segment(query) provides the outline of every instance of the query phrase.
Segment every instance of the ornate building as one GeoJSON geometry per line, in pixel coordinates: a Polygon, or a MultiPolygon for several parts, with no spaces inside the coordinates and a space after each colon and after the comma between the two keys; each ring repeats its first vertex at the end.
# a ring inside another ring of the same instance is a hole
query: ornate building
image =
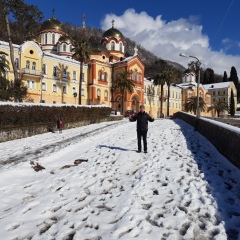
{"type": "MultiPolygon", "coordinates": [[[[138,110],[139,105],[143,103],[144,73],[144,65],[137,53],[136,48],[134,55],[129,57],[125,57],[125,52],[126,42],[121,32],[114,27],[114,21],[112,21],[112,27],[105,31],[100,42],[92,44],[92,52],[90,60],[83,67],[83,79],[81,92],[79,94],[80,63],[72,58],[72,44],[71,39],[62,29],[62,23],[53,16],[43,22],[39,31],[38,36],[29,36],[25,42],[21,45],[14,45],[14,57],[18,70],[19,75],[28,88],[28,97],[24,101],[39,103],[57,104],[75,104],[79,101],[75,100],[81,93],[82,99],[82,104],[92,105],[93,104],[104,104],[110,106],[119,111],[130,109],[138,110]],[[112,91],[112,83],[119,71],[127,71],[132,73],[130,79],[136,86],[132,94],[127,93],[124,97],[124,106],[121,106],[122,102],[122,97],[120,93],[112,91]]],[[[8,54],[7,57],[10,63],[10,52],[8,43],[0,41],[0,49],[8,54]]],[[[14,79],[12,67],[8,73],[9,81],[14,79]]]]}
{"type": "MultiPolygon", "coordinates": [[[[137,53],[138,49],[135,47],[133,56],[125,57],[126,42],[122,33],[114,27],[114,21],[112,21],[112,27],[105,31],[100,42],[96,43],[92,43],[92,53],[89,61],[83,65],[82,86],[81,91],[79,94],[80,63],[72,58],[72,43],[71,39],[63,30],[61,22],[53,16],[43,22],[37,36],[29,36],[23,44],[19,45],[14,45],[14,60],[17,67],[19,76],[28,88],[28,97],[23,101],[28,102],[52,104],[77,104],[79,95],[81,93],[82,105],[89,105],[103,104],[111,107],[115,110],[120,112],[130,110],[138,111],[141,104],[145,104],[145,110],[155,117],[160,117],[160,87],[154,86],[152,82],[144,79],[144,64],[137,53]],[[133,94],[127,93],[123,96],[124,100],[122,107],[122,97],[121,93],[112,89],[112,84],[117,74],[121,71],[131,72],[129,80],[133,82],[135,86],[133,94]]],[[[163,115],[167,115],[167,98],[169,94],[169,116],[180,110],[184,110],[184,105],[190,97],[197,95],[197,86],[195,74],[188,69],[184,72],[181,84],[172,85],[169,93],[166,85],[164,86],[163,101],[163,115]]],[[[199,96],[203,98],[208,107],[217,100],[216,96],[221,97],[229,103],[230,91],[232,88],[236,97],[236,90],[233,83],[223,85],[217,83],[212,86],[199,85],[199,96]]],[[[6,59],[10,62],[10,56],[9,43],[0,41],[0,51],[7,53],[6,59]]],[[[10,63],[10,70],[7,75],[9,80],[14,80],[13,70],[10,63]]],[[[212,115],[211,113],[203,112],[202,116],[212,115]]]]}

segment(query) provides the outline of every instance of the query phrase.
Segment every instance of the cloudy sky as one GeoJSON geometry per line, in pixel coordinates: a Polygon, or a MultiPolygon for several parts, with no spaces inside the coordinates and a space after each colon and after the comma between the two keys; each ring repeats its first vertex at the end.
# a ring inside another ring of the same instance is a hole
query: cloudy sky
{"type": "Polygon", "coordinates": [[[146,1],[140,0],[124,0],[115,2],[110,0],[99,1],[93,0],[69,0],[67,6],[65,1],[61,0],[51,0],[50,2],[46,0],[25,0],[26,3],[37,5],[40,10],[44,13],[44,20],[52,16],[52,9],[55,9],[54,16],[62,22],[69,22],[78,26],[82,25],[82,16],[86,15],[86,25],[107,30],[112,26],[112,20],[115,20],[115,27],[121,31],[123,35],[135,41],[151,52],[164,59],[177,62],[186,67],[189,62],[194,59],[180,57],[179,54],[182,53],[196,57],[201,61],[204,68],[212,68],[215,73],[222,74],[226,71],[229,77],[232,65],[240,72],[240,31],[237,27],[237,23],[240,22],[240,13],[239,15],[240,4],[240,0],[226,0],[222,1],[216,0],[197,0],[193,2],[189,0],[180,1],[176,0],[161,1],[157,0],[146,1]]]}

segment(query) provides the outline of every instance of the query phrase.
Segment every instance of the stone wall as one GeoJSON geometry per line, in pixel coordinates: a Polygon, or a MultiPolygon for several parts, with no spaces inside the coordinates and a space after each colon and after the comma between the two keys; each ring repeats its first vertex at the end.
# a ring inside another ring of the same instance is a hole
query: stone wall
{"type": "MultiPolygon", "coordinates": [[[[0,142],[4,142],[22,138],[29,137],[34,135],[41,134],[54,131],[58,131],[56,127],[56,123],[52,123],[47,125],[45,124],[34,126],[20,127],[16,128],[12,128],[1,130],[0,131],[0,142]]],[[[65,128],[66,129],[74,128],[83,126],[95,123],[97,123],[109,121],[122,120],[124,116],[109,116],[105,118],[88,120],[76,122],[70,122],[64,123],[64,125],[63,132],[65,128]]]]}
{"type": "Polygon", "coordinates": [[[187,123],[194,127],[198,132],[209,140],[217,149],[220,153],[224,156],[233,164],[239,168],[240,168],[240,157],[238,151],[240,144],[240,129],[236,127],[230,126],[228,124],[222,123],[212,120],[208,121],[208,119],[201,118],[196,121],[195,115],[191,115],[183,112],[178,112],[174,114],[174,117],[184,120],[187,123]]]}

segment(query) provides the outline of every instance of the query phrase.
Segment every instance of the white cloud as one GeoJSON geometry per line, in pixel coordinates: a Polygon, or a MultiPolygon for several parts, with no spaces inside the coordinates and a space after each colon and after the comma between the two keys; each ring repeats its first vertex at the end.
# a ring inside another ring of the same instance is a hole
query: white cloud
{"type": "Polygon", "coordinates": [[[191,16],[187,19],[180,18],[180,19],[168,22],[163,20],[161,15],[158,15],[155,19],[144,12],[137,13],[134,9],[127,9],[120,17],[112,13],[111,14],[107,14],[101,24],[102,28],[106,30],[110,28],[112,19],[115,20],[114,26],[123,33],[123,35],[135,41],[148,50],[163,59],[177,62],[186,67],[189,62],[194,59],[180,57],[179,54],[183,52],[188,55],[196,56],[202,63],[204,68],[212,68],[214,72],[223,75],[225,70],[229,76],[232,65],[237,69],[240,68],[240,56],[226,55],[224,52],[230,47],[231,42],[229,38],[222,41],[224,48],[217,51],[211,50],[208,36],[202,33],[203,26],[198,23],[199,18],[196,16],[191,16]]]}

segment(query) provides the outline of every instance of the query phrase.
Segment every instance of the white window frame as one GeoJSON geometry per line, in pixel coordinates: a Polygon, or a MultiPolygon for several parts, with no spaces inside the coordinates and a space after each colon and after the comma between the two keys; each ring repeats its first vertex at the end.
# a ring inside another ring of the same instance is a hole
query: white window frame
{"type": "Polygon", "coordinates": [[[26,69],[30,69],[30,61],[28,59],[26,62],[26,69]]]}
{"type": "Polygon", "coordinates": [[[42,66],[42,72],[43,74],[47,74],[47,66],[44,62],[42,66]]]}
{"type": "Polygon", "coordinates": [[[64,85],[62,87],[62,92],[65,94],[67,94],[67,87],[68,86],[64,85]],[[65,89],[65,90],[64,91],[64,89],[65,89]]]}
{"type": "Polygon", "coordinates": [[[56,77],[57,77],[57,67],[55,66],[53,66],[53,76],[56,77]]]}
{"type": "Polygon", "coordinates": [[[85,89],[82,88],[81,91],[81,96],[84,96],[85,94],[85,89]]]}
{"type": "Polygon", "coordinates": [[[42,91],[47,91],[47,86],[46,82],[42,82],[42,91]]]}
{"type": "Polygon", "coordinates": [[[36,62],[32,62],[32,70],[36,71],[36,62]]]}
{"type": "Polygon", "coordinates": [[[35,87],[36,85],[34,80],[27,80],[27,88],[33,90],[37,89],[35,87]]]}
{"type": "Polygon", "coordinates": [[[77,76],[77,73],[74,69],[73,74],[73,80],[74,80],[78,79],[76,78],[77,76]]]}
{"type": "Polygon", "coordinates": [[[57,94],[57,86],[58,85],[54,84],[52,86],[52,92],[56,92],[57,94]]]}

